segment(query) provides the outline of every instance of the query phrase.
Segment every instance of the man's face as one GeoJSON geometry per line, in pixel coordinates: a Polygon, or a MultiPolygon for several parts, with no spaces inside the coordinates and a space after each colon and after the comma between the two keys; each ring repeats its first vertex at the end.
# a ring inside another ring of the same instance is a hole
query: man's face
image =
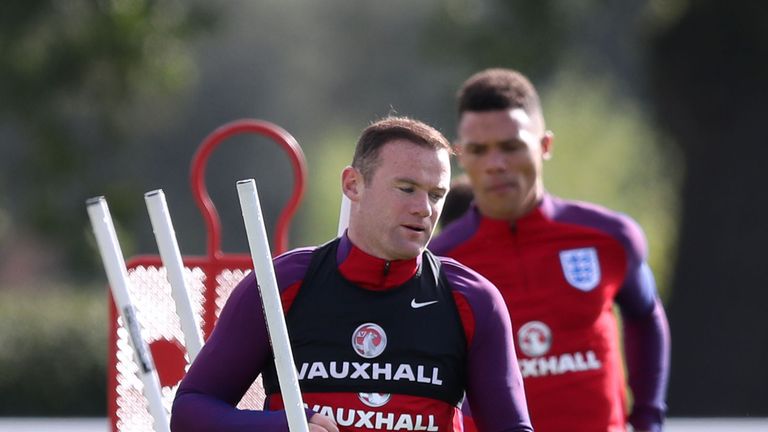
{"type": "Polygon", "coordinates": [[[350,236],[357,246],[373,256],[389,260],[414,258],[422,252],[430,239],[437,220],[441,212],[450,182],[450,163],[448,150],[438,150],[422,147],[405,140],[394,140],[380,148],[377,164],[369,183],[365,183],[358,171],[350,167],[345,170],[343,179],[345,191],[352,201],[353,205],[350,221],[350,236]],[[347,184],[351,178],[356,185],[347,184]]]}
{"type": "Polygon", "coordinates": [[[462,114],[458,130],[458,161],[471,181],[477,206],[483,215],[497,219],[515,220],[535,208],[543,193],[543,184],[542,173],[543,159],[549,157],[552,136],[549,132],[545,133],[540,122],[534,120],[522,109],[475,112],[469,111],[462,114]]]}

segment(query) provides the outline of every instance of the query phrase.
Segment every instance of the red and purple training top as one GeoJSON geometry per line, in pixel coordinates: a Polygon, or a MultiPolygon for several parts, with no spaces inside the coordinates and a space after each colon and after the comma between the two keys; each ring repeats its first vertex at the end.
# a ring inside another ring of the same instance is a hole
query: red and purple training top
{"type": "MultiPolygon", "coordinates": [[[[477,271],[490,280],[500,291],[510,312],[515,334],[516,350],[523,377],[531,420],[537,431],[625,431],[627,420],[638,430],[660,430],[664,417],[670,346],[667,322],[646,257],[646,242],[640,226],[628,217],[595,205],[564,200],[546,194],[538,207],[513,223],[483,217],[474,205],[461,217],[447,226],[428,246],[435,254],[449,256],[477,271]],[[622,317],[627,370],[634,401],[632,412],[628,415],[625,381],[618,324],[613,309],[614,303],[618,304],[622,317]]],[[[469,400],[473,412],[481,407],[469,400]]]]}
{"type": "MultiPolygon", "coordinates": [[[[484,277],[449,258],[438,258],[427,252],[411,260],[388,261],[371,256],[354,246],[346,236],[320,247],[293,250],[274,259],[274,263],[300,383],[308,417],[317,412],[334,418],[342,431],[413,430],[463,430],[460,404],[464,393],[474,406],[474,420],[483,431],[532,431],[526,405],[522,379],[515,352],[509,315],[499,291],[484,277]]],[[[209,339],[181,383],[172,410],[171,427],[173,431],[288,431],[287,421],[274,375],[273,359],[254,274],[250,274],[234,289],[209,339]],[[257,376],[263,373],[268,396],[263,411],[241,410],[235,407],[257,376]]]]}

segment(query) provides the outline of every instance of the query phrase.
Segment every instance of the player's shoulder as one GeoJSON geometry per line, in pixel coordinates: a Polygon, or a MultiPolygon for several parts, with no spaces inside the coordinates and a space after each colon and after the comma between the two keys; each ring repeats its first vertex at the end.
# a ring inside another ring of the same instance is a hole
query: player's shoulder
{"type": "Polygon", "coordinates": [[[445,256],[441,256],[433,252],[432,253],[439,262],[448,279],[461,278],[465,278],[469,281],[475,281],[476,278],[482,278],[484,277],[465,265],[452,258],[445,256]]]}
{"type": "Polygon", "coordinates": [[[616,239],[626,247],[644,253],[646,246],[645,235],[640,225],[628,214],[613,210],[599,204],[583,201],[565,199],[549,195],[545,200],[546,211],[554,221],[566,224],[572,224],[597,230],[616,239]]]}
{"type": "Polygon", "coordinates": [[[274,265],[276,278],[279,286],[284,287],[289,286],[303,279],[310,264],[314,253],[317,247],[304,247],[291,250],[275,257],[273,261],[274,265]]]}
{"type": "Polygon", "coordinates": [[[445,276],[452,290],[463,296],[472,305],[474,309],[478,308],[482,309],[492,307],[500,298],[498,289],[487,279],[479,273],[455,260],[451,258],[442,256],[436,256],[440,263],[442,272],[445,276]]]}
{"type": "Polygon", "coordinates": [[[546,198],[549,202],[551,216],[555,221],[576,223],[586,225],[593,225],[614,228],[635,226],[639,229],[638,223],[628,214],[617,211],[596,203],[584,201],[566,199],[550,195],[546,198]]]}
{"type": "Polygon", "coordinates": [[[275,265],[278,265],[282,263],[286,263],[310,259],[312,255],[317,248],[317,246],[311,246],[307,247],[302,247],[293,249],[283,253],[279,255],[274,258],[275,265]]]}

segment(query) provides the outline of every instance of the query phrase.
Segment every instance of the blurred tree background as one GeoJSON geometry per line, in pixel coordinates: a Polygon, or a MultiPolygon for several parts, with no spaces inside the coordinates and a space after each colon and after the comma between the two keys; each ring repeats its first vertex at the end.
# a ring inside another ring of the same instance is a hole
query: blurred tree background
{"type": "MultiPolygon", "coordinates": [[[[759,262],[766,238],[765,201],[753,196],[766,155],[757,105],[765,94],[768,32],[761,23],[767,12],[763,3],[672,0],[554,2],[510,2],[499,0],[358,1],[266,1],[8,0],[0,5],[0,342],[0,415],[105,415],[107,313],[104,274],[90,231],[83,201],[98,194],[107,196],[126,256],[157,252],[141,194],[156,188],[165,190],[183,255],[199,255],[205,252],[205,231],[188,186],[189,162],[202,139],[221,124],[243,117],[272,121],[292,133],[303,147],[309,163],[308,193],[293,225],[291,247],[320,243],[335,234],[340,199],[339,172],[349,161],[358,132],[369,122],[393,112],[431,122],[452,139],[455,124],[454,95],[459,83],[479,68],[507,65],[528,74],[541,92],[548,125],[556,134],[555,157],[546,166],[548,188],[558,195],[597,202],[632,215],[647,231],[651,261],[669,311],[673,337],[673,366],[669,402],[671,415],[767,416],[768,323],[761,309],[766,300],[767,268],[759,262]]],[[[221,146],[209,161],[206,183],[222,217],[224,251],[247,252],[234,184],[239,178],[256,177],[270,230],[291,189],[290,166],[277,147],[252,137],[238,137],[221,146]]]]}

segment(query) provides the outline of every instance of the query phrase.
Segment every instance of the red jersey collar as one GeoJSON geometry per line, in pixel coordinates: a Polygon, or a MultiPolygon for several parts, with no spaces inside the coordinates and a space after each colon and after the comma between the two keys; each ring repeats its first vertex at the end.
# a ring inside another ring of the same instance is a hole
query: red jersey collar
{"type": "Polygon", "coordinates": [[[474,201],[471,208],[476,214],[484,230],[488,229],[493,230],[501,230],[505,231],[512,227],[524,227],[531,224],[544,221],[551,220],[555,212],[554,205],[552,198],[548,193],[544,193],[542,199],[536,207],[528,213],[514,221],[510,221],[505,219],[496,219],[487,217],[481,214],[474,201]]]}
{"type": "Polygon", "coordinates": [[[421,264],[421,255],[415,258],[406,260],[385,260],[368,254],[354,245],[345,233],[341,238],[337,252],[337,262],[339,270],[344,278],[355,284],[371,290],[383,290],[400,286],[416,274],[421,264]]]}

